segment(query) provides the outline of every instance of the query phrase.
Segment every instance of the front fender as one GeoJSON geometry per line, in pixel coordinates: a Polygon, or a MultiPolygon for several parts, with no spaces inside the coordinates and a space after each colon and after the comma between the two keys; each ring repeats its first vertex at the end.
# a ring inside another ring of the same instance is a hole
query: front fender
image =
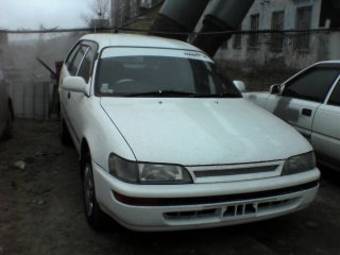
{"type": "Polygon", "coordinates": [[[104,169],[108,169],[108,159],[110,154],[114,153],[119,156],[132,161],[136,160],[136,159],[132,150],[122,135],[114,124],[111,120],[106,114],[104,110],[100,107],[99,103],[100,99],[93,97],[88,105],[87,112],[86,116],[84,116],[84,120],[82,135],[82,141],[87,143],[92,157],[93,161],[104,169]]]}

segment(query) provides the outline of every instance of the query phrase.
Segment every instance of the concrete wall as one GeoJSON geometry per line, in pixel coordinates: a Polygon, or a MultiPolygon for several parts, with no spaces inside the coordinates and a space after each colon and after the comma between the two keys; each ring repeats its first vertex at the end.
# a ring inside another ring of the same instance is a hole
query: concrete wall
{"type": "Polygon", "coordinates": [[[336,31],[338,32],[333,32],[329,34],[329,46],[328,59],[332,60],[339,59],[340,59],[340,31],[336,31]]]}

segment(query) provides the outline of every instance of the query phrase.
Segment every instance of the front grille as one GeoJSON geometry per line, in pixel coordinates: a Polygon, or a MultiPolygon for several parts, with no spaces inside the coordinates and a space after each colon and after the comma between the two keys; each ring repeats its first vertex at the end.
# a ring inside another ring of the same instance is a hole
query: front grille
{"type": "Polygon", "coordinates": [[[279,165],[273,165],[269,166],[256,167],[248,168],[241,168],[233,169],[213,170],[193,171],[196,178],[210,177],[223,176],[239,175],[248,174],[255,174],[260,173],[273,172],[277,169],[279,165]]]}

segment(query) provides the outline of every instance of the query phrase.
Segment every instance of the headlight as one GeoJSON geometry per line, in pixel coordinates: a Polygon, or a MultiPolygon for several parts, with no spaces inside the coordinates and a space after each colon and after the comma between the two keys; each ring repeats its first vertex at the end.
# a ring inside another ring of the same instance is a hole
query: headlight
{"type": "Polygon", "coordinates": [[[313,152],[309,152],[311,153],[308,153],[292,157],[287,160],[286,161],[284,165],[283,171],[283,175],[286,175],[299,173],[314,169],[316,167],[316,163],[315,156],[313,152]]]}
{"type": "Polygon", "coordinates": [[[128,161],[113,154],[109,155],[109,170],[112,175],[125,182],[131,183],[150,184],[183,184],[192,183],[192,179],[187,169],[181,166],[175,165],[159,164],[139,163],[128,161]]]}
{"type": "Polygon", "coordinates": [[[137,183],[139,178],[138,170],[138,166],[136,162],[128,161],[121,158],[113,154],[112,153],[109,157],[109,172],[114,176],[123,181],[131,183],[137,183]]]}

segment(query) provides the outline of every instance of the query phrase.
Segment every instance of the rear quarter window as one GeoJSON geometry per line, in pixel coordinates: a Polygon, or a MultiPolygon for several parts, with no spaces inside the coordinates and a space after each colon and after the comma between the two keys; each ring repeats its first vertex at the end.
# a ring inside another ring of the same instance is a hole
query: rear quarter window
{"type": "Polygon", "coordinates": [[[88,48],[88,46],[83,45],[79,45],[79,47],[76,47],[74,51],[71,52],[69,57],[66,62],[66,65],[71,75],[76,75],[79,68],[80,68],[80,64],[81,64],[84,57],[87,52],[88,48]]]}
{"type": "Polygon", "coordinates": [[[340,80],[339,80],[336,87],[335,88],[330,98],[328,103],[329,105],[340,106],[340,80]]]}

